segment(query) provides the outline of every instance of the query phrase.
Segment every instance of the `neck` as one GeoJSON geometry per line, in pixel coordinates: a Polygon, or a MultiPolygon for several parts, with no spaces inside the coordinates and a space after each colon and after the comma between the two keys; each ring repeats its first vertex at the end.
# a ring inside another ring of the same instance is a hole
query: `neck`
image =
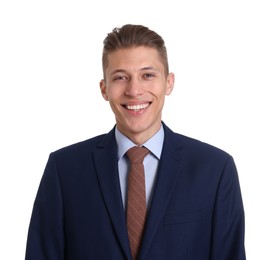
{"type": "Polygon", "coordinates": [[[161,127],[161,123],[160,125],[151,131],[139,132],[130,132],[124,131],[117,126],[117,129],[124,135],[132,141],[132,142],[138,146],[141,146],[143,144],[153,136],[160,130],[161,127]]]}

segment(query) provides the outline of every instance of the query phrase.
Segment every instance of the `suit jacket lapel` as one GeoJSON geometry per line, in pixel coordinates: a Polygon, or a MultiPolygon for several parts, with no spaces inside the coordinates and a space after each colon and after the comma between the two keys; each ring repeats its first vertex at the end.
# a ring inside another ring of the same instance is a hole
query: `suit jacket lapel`
{"type": "Polygon", "coordinates": [[[182,164],[183,153],[182,146],[175,141],[175,134],[168,128],[164,124],[165,133],[165,137],[163,149],[161,159],[156,182],[151,206],[150,211],[148,214],[143,241],[142,242],[141,250],[139,259],[144,259],[155,233],[160,221],[164,214],[166,207],[174,189],[176,181],[179,176],[180,168],[182,164]]]}
{"type": "Polygon", "coordinates": [[[118,238],[126,256],[130,260],[130,252],[128,239],[126,226],[125,213],[123,207],[121,195],[120,185],[118,173],[117,150],[116,142],[114,135],[114,130],[112,130],[103,140],[98,146],[99,149],[94,153],[94,160],[98,178],[99,183],[101,190],[107,209],[112,220],[113,225],[118,238]]]}

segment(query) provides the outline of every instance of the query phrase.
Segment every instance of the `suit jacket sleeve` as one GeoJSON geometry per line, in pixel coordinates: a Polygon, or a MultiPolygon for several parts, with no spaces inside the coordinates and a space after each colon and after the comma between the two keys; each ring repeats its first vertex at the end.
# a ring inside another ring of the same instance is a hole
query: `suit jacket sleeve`
{"type": "Polygon", "coordinates": [[[34,204],[32,215],[29,228],[25,260],[60,260],[64,259],[64,243],[63,220],[63,211],[61,190],[59,180],[58,181],[57,169],[53,155],[51,154],[45,169],[34,204]]]}
{"type": "Polygon", "coordinates": [[[232,157],[230,157],[226,163],[219,183],[215,205],[213,221],[212,251],[211,260],[246,260],[244,246],[244,213],[240,189],[237,171],[232,157]]]}

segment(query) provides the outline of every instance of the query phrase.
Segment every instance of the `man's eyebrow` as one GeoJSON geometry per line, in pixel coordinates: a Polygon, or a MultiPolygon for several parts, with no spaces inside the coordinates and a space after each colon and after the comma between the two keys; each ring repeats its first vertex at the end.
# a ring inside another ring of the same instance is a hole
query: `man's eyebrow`
{"type": "Polygon", "coordinates": [[[151,66],[146,66],[148,67],[144,67],[139,70],[157,70],[155,67],[151,66]]]}
{"type": "Polygon", "coordinates": [[[123,69],[117,69],[113,71],[110,73],[111,76],[116,73],[121,73],[119,72],[124,73],[127,72],[123,69]]]}
{"type": "MultiPolygon", "coordinates": [[[[110,77],[111,76],[117,73],[124,73],[128,72],[124,69],[117,69],[113,71],[110,73],[110,77]]],[[[157,71],[157,69],[155,67],[151,66],[148,66],[141,68],[140,71],[152,70],[157,71]]]]}

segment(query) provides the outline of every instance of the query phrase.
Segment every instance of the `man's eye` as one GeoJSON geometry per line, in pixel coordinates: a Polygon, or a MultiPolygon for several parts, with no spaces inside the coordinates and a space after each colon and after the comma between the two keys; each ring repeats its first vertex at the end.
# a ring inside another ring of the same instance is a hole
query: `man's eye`
{"type": "Polygon", "coordinates": [[[114,80],[125,80],[127,78],[124,76],[118,76],[114,77],[114,80]]]}
{"type": "Polygon", "coordinates": [[[147,73],[145,74],[144,75],[145,78],[150,78],[154,77],[154,74],[150,73],[147,73]]]}

